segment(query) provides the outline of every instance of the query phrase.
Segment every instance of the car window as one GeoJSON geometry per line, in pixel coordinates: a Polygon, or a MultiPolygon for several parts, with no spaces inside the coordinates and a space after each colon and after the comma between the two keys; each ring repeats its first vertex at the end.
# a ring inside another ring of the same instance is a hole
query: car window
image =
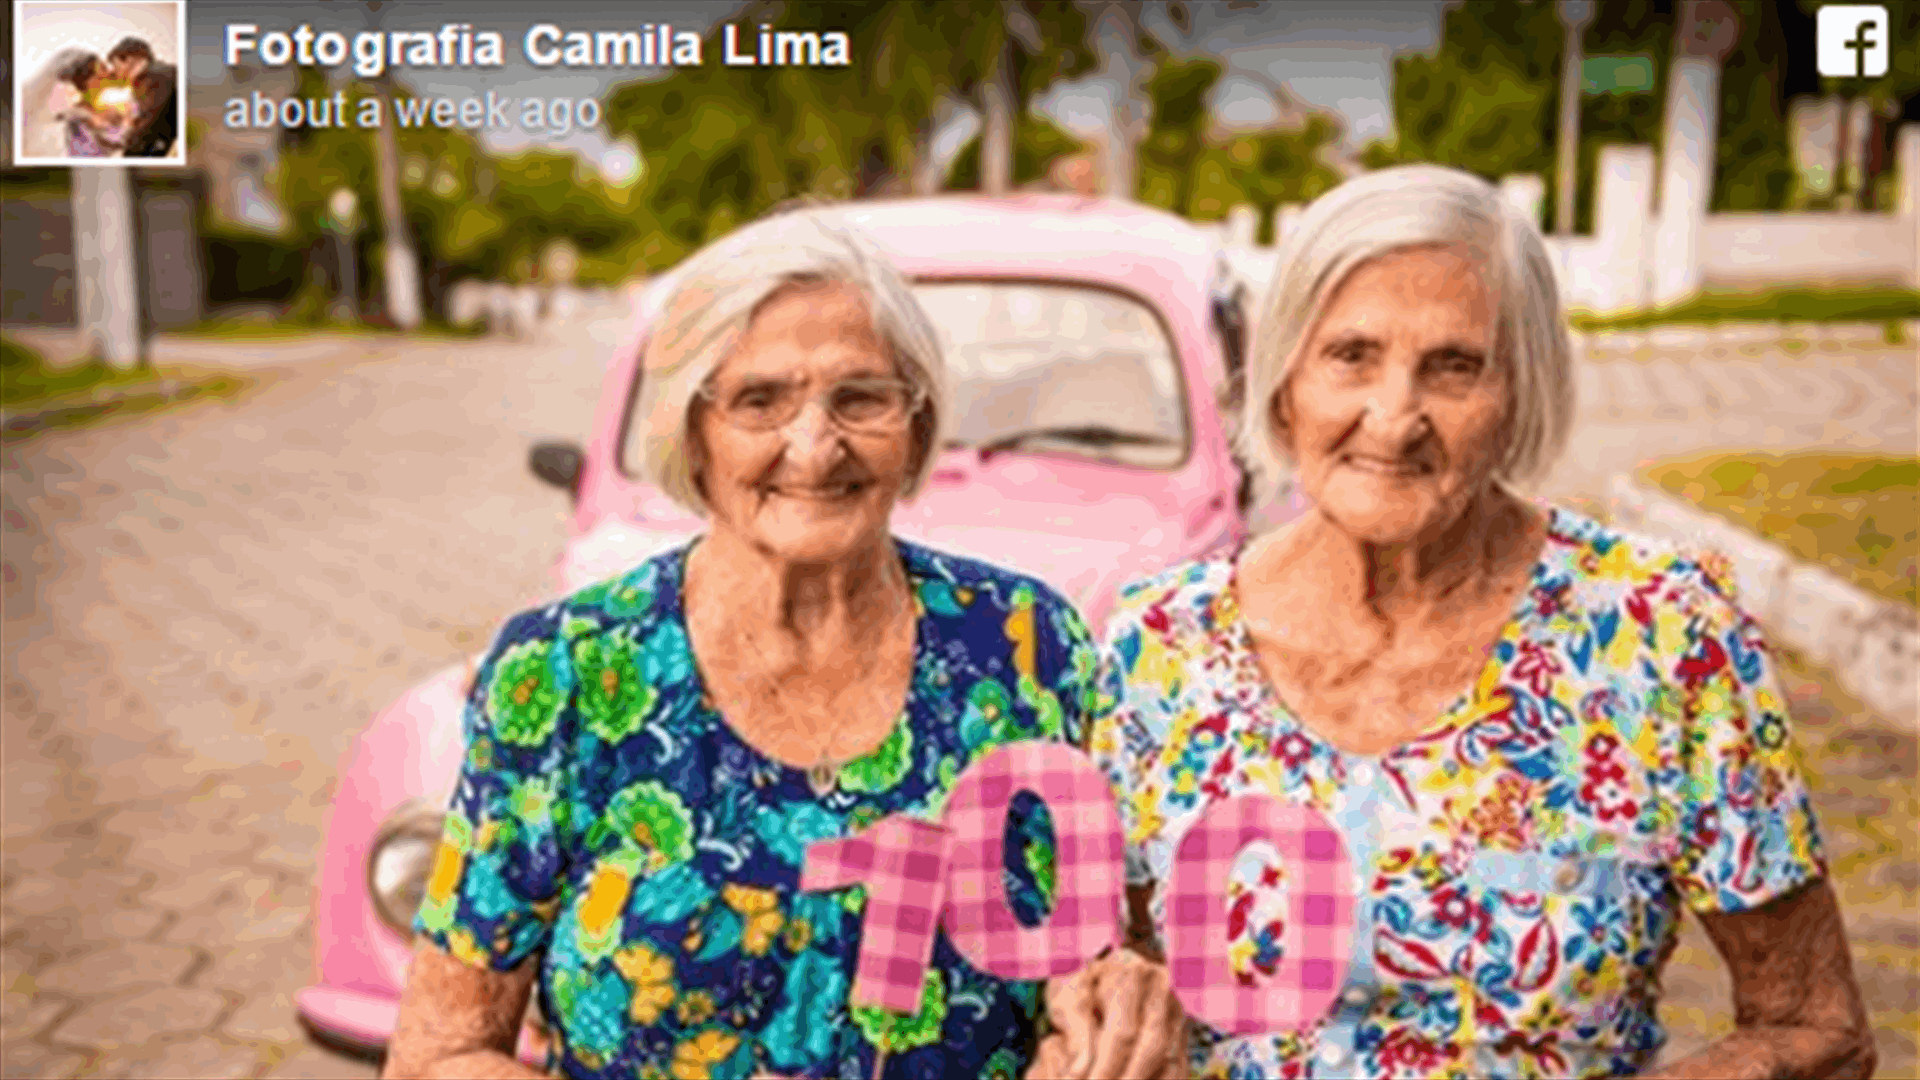
{"type": "MultiPolygon", "coordinates": [[[[1077,455],[1139,468],[1173,469],[1187,458],[1188,426],[1182,381],[1175,353],[1157,313],[1143,301],[1094,286],[1020,281],[944,281],[917,282],[913,291],[935,325],[947,354],[953,390],[953,417],[948,434],[949,445],[998,452],[1020,450],[1077,455]]],[[[630,405],[622,464],[629,475],[639,475],[643,424],[630,405]]]]}
{"type": "Polygon", "coordinates": [[[1177,467],[1186,457],[1188,434],[1180,370],[1173,347],[1156,312],[1141,300],[1094,286],[1059,283],[972,280],[917,283],[913,290],[943,337],[953,384],[954,420],[949,429],[949,442],[990,452],[1021,449],[1086,456],[1136,467],[1163,469],[1177,467]]]}

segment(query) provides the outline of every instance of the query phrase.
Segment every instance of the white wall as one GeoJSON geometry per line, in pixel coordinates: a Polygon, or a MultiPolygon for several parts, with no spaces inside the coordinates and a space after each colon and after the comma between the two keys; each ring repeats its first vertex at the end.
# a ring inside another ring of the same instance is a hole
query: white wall
{"type": "MultiPolygon", "coordinates": [[[[1781,212],[1706,214],[1698,204],[1701,188],[1689,178],[1667,203],[1675,213],[1695,216],[1691,226],[1677,228],[1654,209],[1661,167],[1652,148],[1635,144],[1602,147],[1595,177],[1595,228],[1592,237],[1546,238],[1568,307],[1597,312],[1633,311],[1663,300],[1659,287],[1692,281],[1689,291],[1707,287],[1738,288],[1879,284],[1920,286],[1920,124],[1906,124],[1897,134],[1898,206],[1879,212],[1781,212]]],[[[1255,286],[1263,286],[1272,276],[1277,252],[1240,243],[1230,230],[1217,228],[1230,260],[1255,286]]],[[[1500,183],[1504,197],[1524,213],[1537,208],[1538,177],[1513,175],[1500,183]]],[[[1303,207],[1284,205],[1278,214],[1282,248],[1303,207]]]]}
{"type": "Polygon", "coordinates": [[[1920,285],[1916,275],[1915,219],[1880,213],[1747,213],[1710,215],[1705,220],[1699,245],[1702,276],[1707,284],[1724,286],[1767,285],[1889,284],[1920,285]]]}

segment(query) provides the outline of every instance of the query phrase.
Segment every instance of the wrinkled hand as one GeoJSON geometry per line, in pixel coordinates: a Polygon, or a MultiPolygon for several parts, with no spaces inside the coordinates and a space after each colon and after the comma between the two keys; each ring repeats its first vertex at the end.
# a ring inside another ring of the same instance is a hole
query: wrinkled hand
{"type": "Polygon", "coordinates": [[[1166,968],[1119,948],[1070,976],[1048,980],[1046,992],[1047,1015],[1056,1033],[1042,1041],[1028,1075],[1066,1080],[1184,1080],[1187,1072],[1186,1037],[1184,1011],[1172,993],[1166,968]],[[1039,1072],[1043,1063],[1051,1072],[1039,1072]]]}
{"type": "Polygon", "coordinates": [[[1069,1068],[1071,1055],[1068,1040],[1064,1034],[1056,1033],[1042,1039],[1024,1076],[1024,1080],[1075,1080],[1076,1076],[1069,1068]]]}

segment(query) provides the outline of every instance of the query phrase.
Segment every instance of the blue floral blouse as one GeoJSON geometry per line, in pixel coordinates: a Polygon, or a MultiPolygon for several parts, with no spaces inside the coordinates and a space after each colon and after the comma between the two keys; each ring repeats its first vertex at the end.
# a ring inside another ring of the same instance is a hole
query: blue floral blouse
{"type": "MultiPolygon", "coordinates": [[[[802,894],[796,890],[808,843],[852,834],[893,813],[936,819],[960,771],[1001,743],[1034,738],[1080,740],[1095,690],[1093,649],[1083,622],[1067,602],[1041,582],[989,565],[897,541],[919,615],[910,692],[902,718],[881,748],[843,768],[835,789],[817,797],[803,773],[763,756],[733,733],[707,698],[686,633],[681,591],[688,545],[656,556],[630,573],[509,621],[478,671],[465,711],[467,750],[416,930],[466,963],[505,971],[540,953],[539,1002],[554,1031],[548,1069],[572,1077],[747,1077],[763,1071],[788,1076],[869,1078],[884,1048],[886,1077],[1017,1077],[1033,1049],[1039,983],[1004,981],[971,967],[942,933],[937,939],[919,1016],[890,1015],[848,1003],[861,931],[862,889],[802,894]]],[[[1043,805],[1024,793],[1011,814],[1006,876],[1010,904],[1022,920],[1036,922],[1051,900],[1051,834],[1043,805]]]]}

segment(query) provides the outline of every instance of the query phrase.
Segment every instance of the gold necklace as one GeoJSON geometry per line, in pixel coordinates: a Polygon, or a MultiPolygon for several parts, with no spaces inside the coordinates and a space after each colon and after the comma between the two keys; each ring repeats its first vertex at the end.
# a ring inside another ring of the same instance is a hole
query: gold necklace
{"type": "Polygon", "coordinates": [[[817,798],[824,798],[836,789],[840,770],[847,763],[834,761],[824,757],[806,771],[805,775],[809,786],[817,798]]]}

